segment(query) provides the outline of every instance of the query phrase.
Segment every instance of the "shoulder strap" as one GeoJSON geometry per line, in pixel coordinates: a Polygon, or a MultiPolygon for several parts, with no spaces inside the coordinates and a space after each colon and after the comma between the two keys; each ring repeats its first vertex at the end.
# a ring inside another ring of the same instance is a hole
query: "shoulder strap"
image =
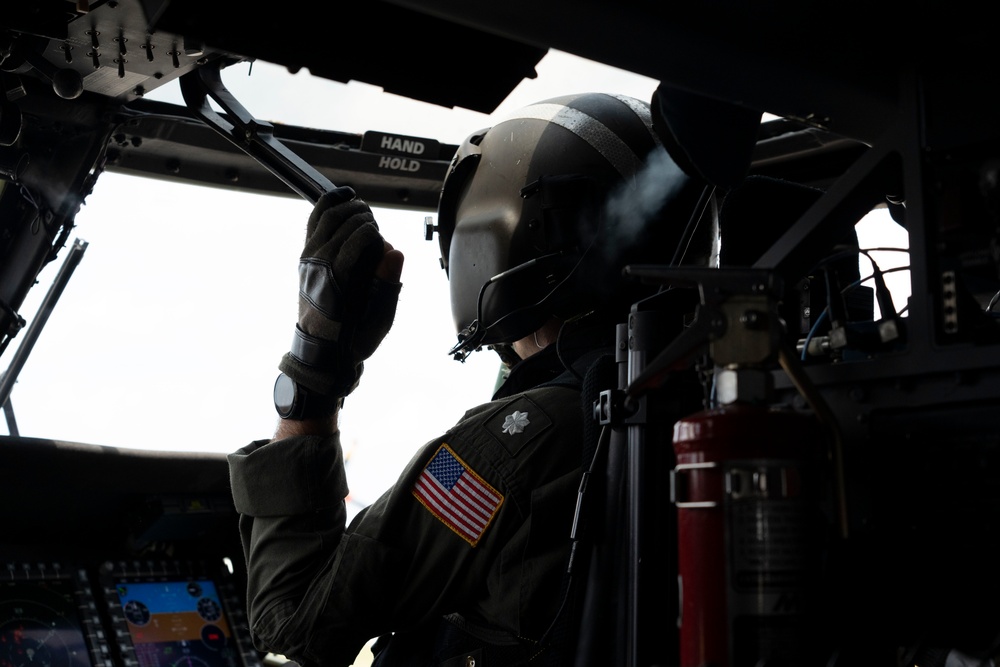
{"type": "MultiPolygon", "coordinates": [[[[593,507],[595,494],[593,488],[589,497],[585,497],[588,481],[602,464],[596,455],[601,430],[594,417],[594,405],[601,391],[614,388],[617,380],[614,352],[605,348],[583,355],[573,366],[576,373],[568,371],[549,383],[577,387],[581,392],[581,417],[583,421],[583,438],[581,449],[583,476],[578,494],[577,519],[583,522],[594,519],[593,513],[585,510],[593,507]]],[[[557,615],[541,643],[543,650],[531,664],[541,667],[565,667],[572,665],[577,647],[591,546],[585,543],[587,530],[576,530],[570,561],[564,574],[561,592],[562,601],[557,615]]]]}

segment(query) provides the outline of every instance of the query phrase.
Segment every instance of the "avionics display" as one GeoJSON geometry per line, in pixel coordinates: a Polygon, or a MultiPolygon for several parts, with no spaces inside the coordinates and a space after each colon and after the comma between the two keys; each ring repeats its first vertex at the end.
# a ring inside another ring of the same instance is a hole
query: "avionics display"
{"type": "Polygon", "coordinates": [[[139,581],[118,577],[113,588],[120,604],[138,667],[242,667],[240,651],[225,614],[220,593],[214,581],[208,578],[179,579],[155,581],[139,581]]]}
{"type": "Polygon", "coordinates": [[[108,665],[108,647],[101,633],[93,598],[84,572],[73,572],[54,564],[10,564],[0,572],[0,667],[103,667],[108,665]]]}

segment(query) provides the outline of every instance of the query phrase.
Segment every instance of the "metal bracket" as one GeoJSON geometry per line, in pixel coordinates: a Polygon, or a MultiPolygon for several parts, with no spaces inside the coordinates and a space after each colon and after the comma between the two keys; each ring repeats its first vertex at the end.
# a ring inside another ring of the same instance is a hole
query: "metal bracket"
{"type": "Polygon", "coordinates": [[[731,364],[759,364],[772,360],[780,343],[781,323],[775,308],[784,286],[773,272],[753,269],[683,268],[659,266],[628,266],[625,274],[665,285],[680,282],[695,282],[699,287],[701,304],[697,307],[693,323],[652,360],[626,390],[627,397],[634,400],[649,390],[660,385],[667,376],[696,351],[707,345],[714,362],[722,367],[731,364]]]}
{"type": "Polygon", "coordinates": [[[337,187],[318,171],[273,136],[273,124],[255,119],[225,87],[221,78],[221,60],[215,60],[179,77],[179,82],[184,100],[193,113],[213,129],[265,167],[297,193],[314,204],[325,193],[337,187]],[[225,111],[228,117],[223,117],[210,106],[209,96],[225,111]]]}

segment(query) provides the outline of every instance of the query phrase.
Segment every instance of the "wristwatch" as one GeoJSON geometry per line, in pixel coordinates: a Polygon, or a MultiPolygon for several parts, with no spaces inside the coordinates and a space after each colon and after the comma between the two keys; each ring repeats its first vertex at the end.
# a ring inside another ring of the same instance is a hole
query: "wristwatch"
{"type": "Polygon", "coordinates": [[[273,397],[276,410],[282,419],[304,420],[329,416],[339,407],[342,399],[312,391],[301,385],[283,373],[279,373],[273,388],[273,397]]]}

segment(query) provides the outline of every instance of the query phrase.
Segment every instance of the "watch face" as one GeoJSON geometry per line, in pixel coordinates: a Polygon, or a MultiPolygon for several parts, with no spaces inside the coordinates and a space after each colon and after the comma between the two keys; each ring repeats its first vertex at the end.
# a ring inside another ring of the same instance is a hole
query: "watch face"
{"type": "Polygon", "coordinates": [[[297,390],[295,382],[282,372],[278,376],[275,382],[273,394],[275,407],[279,415],[283,418],[288,417],[292,412],[295,402],[297,390]]]}

